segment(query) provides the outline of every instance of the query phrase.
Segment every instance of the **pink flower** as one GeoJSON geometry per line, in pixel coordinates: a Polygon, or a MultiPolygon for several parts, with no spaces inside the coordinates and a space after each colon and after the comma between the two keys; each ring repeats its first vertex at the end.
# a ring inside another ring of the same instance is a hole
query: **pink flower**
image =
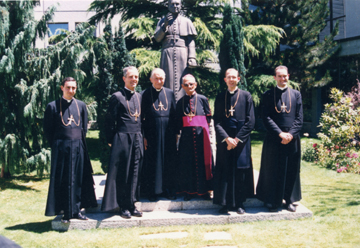
{"type": "Polygon", "coordinates": [[[348,154],[347,152],[345,156],[349,158],[351,157],[349,151],[348,154]]]}
{"type": "Polygon", "coordinates": [[[339,163],[338,164],[337,162],[336,167],[339,167],[339,163]]]}
{"type": "Polygon", "coordinates": [[[315,149],[317,147],[317,143],[314,143],[313,146],[315,149]]]}
{"type": "Polygon", "coordinates": [[[358,158],[360,156],[356,153],[353,153],[352,156],[354,158],[358,158]]]}
{"type": "Polygon", "coordinates": [[[340,168],[336,170],[338,171],[336,172],[341,173],[342,171],[342,169],[340,168]]]}
{"type": "Polygon", "coordinates": [[[339,149],[339,146],[337,145],[336,144],[335,149],[339,149]]]}

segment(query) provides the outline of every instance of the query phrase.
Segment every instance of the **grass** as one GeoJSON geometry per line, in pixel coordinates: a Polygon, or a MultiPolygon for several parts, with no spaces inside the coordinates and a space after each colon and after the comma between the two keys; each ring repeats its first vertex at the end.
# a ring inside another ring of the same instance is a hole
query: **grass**
{"type": "MultiPolygon", "coordinates": [[[[45,217],[44,213],[49,179],[40,180],[30,177],[19,177],[11,179],[0,179],[0,234],[14,241],[23,247],[146,247],[197,247],[216,246],[261,247],[360,247],[360,192],[359,175],[349,174],[338,174],[333,171],[315,166],[310,163],[302,162],[301,174],[303,197],[302,203],[314,213],[314,218],[283,221],[270,221],[243,223],[223,225],[205,225],[112,229],[74,230],[63,232],[53,231],[50,226],[53,218],[45,217]],[[187,232],[189,236],[183,239],[145,240],[139,239],[140,235],[177,231],[187,232]],[[232,235],[232,240],[214,240],[208,241],[203,239],[204,233],[224,230],[232,235]]],[[[263,134],[254,132],[252,136],[253,146],[253,160],[255,169],[259,167],[263,134]]],[[[95,160],[98,156],[91,153],[91,158],[95,160]]],[[[92,138],[92,130],[89,137],[92,138]]],[[[306,143],[310,139],[304,139],[306,143]]]]}

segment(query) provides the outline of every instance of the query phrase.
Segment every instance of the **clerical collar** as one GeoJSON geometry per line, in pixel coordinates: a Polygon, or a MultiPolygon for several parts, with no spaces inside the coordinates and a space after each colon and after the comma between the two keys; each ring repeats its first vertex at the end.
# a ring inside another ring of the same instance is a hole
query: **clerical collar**
{"type": "Polygon", "coordinates": [[[64,98],[62,95],[62,97],[63,99],[69,103],[73,100],[73,98],[69,100],[64,98]]]}
{"type": "Polygon", "coordinates": [[[194,96],[195,96],[196,92],[195,90],[194,93],[191,95],[186,94],[186,96],[189,96],[190,98],[194,96]]]}
{"type": "Polygon", "coordinates": [[[283,91],[284,90],[288,88],[287,84],[285,87],[279,87],[277,84],[277,88],[283,91]]]}
{"type": "Polygon", "coordinates": [[[135,92],[135,91],[128,89],[125,85],[124,87],[125,89],[129,91],[130,91],[131,94],[134,94],[135,92]]]}
{"type": "Polygon", "coordinates": [[[228,89],[229,93],[232,94],[233,94],[237,91],[238,87],[236,86],[235,90],[231,91],[228,89]]]}
{"type": "Polygon", "coordinates": [[[162,86],[160,89],[156,89],[153,85],[151,86],[158,92],[160,92],[163,88],[162,86]]]}

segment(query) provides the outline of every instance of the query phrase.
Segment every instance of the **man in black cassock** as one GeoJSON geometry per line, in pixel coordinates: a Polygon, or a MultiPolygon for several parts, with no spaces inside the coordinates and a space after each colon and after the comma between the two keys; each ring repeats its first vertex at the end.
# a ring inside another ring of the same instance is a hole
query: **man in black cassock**
{"type": "Polygon", "coordinates": [[[145,90],[142,94],[142,123],[144,134],[145,158],[142,172],[141,189],[141,193],[147,196],[150,201],[156,201],[159,195],[163,193],[170,199],[175,199],[175,184],[174,182],[176,174],[175,169],[176,142],[175,119],[175,110],[176,104],[174,94],[172,90],[164,87],[165,75],[164,70],[157,68],[152,71],[150,79],[152,86],[145,90]]]}
{"type": "Polygon", "coordinates": [[[186,93],[177,103],[176,107],[177,129],[177,133],[181,133],[179,144],[178,157],[178,192],[186,194],[183,200],[187,201],[191,199],[193,195],[199,195],[206,199],[209,199],[208,191],[212,189],[211,185],[212,173],[212,156],[209,135],[209,128],[208,126],[211,120],[211,113],[208,101],[206,97],[196,92],[197,83],[195,79],[191,74],[187,74],[182,79],[182,86],[186,93]]]}
{"type": "Polygon", "coordinates": [[[102,203],[102,211],[108,211],[120,207],[120,216],[128,219],[132,216],[141,217],[142,213],[135,208],[135,203],[139,198],[139,177],[141,170],[143,155],[143,137],[141,131],[141,95],[134,90],[138,83],[139,75],[138,71],[135,67],[131,66],[123,69],[123,79],[125,87],[111,96],[105,122],[106,126],[106,133],[107,141],[111,147],[111,151],[104,196],[102,203]]]}
{"type": "Polygon", "coordinates": [[[299,91],[289,88],[287,84],[289,77],[287,66],[278,66],[275,70],[275,79],[278,85],[263,94],[263,121],[267,131],[263,146],[261,162],[261,166],[256,193],[257,197],[265,203],[269,210],[275,212],[282,204],[285,199],[285,208],[290,211],[295,212],[296,208],[294,202],[301,200],[300,173],[301,149],[300,138],[299,134],[303,123],[303,115],[301,95],[299,91]]]}
{"type": "Polygon", "coordinates": [[[217,143],[217,149],[216,164],[214,176],[215,185],[214,192],[214,204],[218,204],[222,206],[219,212],[225,214],[230,209],[234,209],[239,214],[245,214],[243,203],[247,197],[252,197],[254,193],[253,170],[251,158],[251,147],[250,134],[254,127],[255,123],[254,109],[252,98],[250,93],[239,89],[237,85],[240,80],[239,74],[237,70],[231,68],[226,71],[224,81],[226,82],[228,89],[217,96],[215,102],[214,121],[217,143]]]}
{"type": "Polygon", "coordinates": [[[97,203],[94,190],[94,183],[92,175],[92,168],[86,147],[85,138],[88,122],[86,104],[74,98],[77,88],[77,84],[74,78],[68,77],[63,80],[61,87],[63,94],[62,98],[48,104],[44,116],[44,133],[52,149],[51,158],[51,168],[49,189],[45,215],[52,216],[63,213],[62,223],[68,223],[71,218],[83,220],[89,219],[80,212],[81,208],[96,207],[97,203]]]}

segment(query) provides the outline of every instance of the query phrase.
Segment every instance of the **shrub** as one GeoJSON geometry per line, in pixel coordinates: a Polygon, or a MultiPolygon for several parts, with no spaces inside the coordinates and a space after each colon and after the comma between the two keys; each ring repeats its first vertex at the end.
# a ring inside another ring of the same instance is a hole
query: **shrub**
{"type": "Polygon", "coordinates": [[[338,172],[349,172],[360,173],[360,163],[359,156],[357,152],[359,147],[357,142],[355,139],[360,130],[359,123],[360,125],[359,108],[353,108],[352,98],[344,96],[343,92],[335,88],[332,87],[330,97],[334,102],[330,104],[325,104],[325,109],[321,117],[320,122],[321,132],[317,135],[321,140],[321,144],[316,144],[315,148],[318,156],[317,161],[320,166],[336,170],[338,172]]]}
{"type": "Polygon", "coordinates": [[[302,160],[309,162],[314,162],[318,159],[317,150],[317,144],[312,142],[312,140],[310,140],[310,143],[306,143],[303,147],[302,145],[302,160]]]}

